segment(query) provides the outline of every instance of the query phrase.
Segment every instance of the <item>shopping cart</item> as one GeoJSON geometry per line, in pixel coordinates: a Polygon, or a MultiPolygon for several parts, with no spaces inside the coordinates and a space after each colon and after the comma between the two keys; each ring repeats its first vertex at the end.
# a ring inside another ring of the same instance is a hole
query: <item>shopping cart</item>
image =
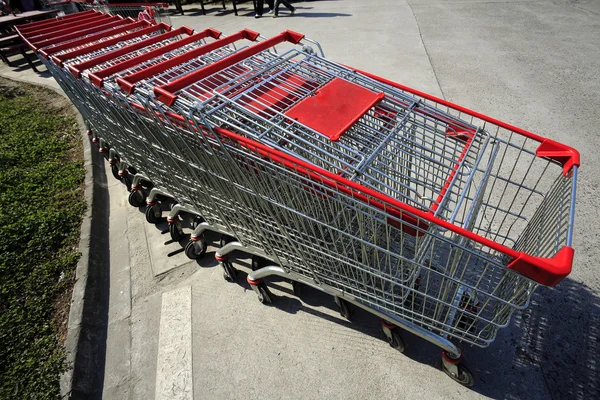
{"type": "MultiPolygon", "coordinates": [[[[242,69],[241,62],[251,64],[257,55],[264,56],[263,49],[257,45],[155,88],[156,97],[185,116],[194,115],[198,123],[182,135],[202,131],[202,127],[211,127],[210,138],[236,131],[243,145],[219,144],[228,148],[230,162],[224,168],[229,173],[229,187],[245,187],[238,194],[245,204],[256,204],[275,218],[279,233],[284,232],[290,242],[279,245],[297,258],[293,264],[281,259],[281,267],[263,268],[248,275],[263,302],[271,297],[260,278],[273,274],[303,282],[335,295],[347,315],[346,300],[383,317],[390,342],[402,348],[390,321],[424,337],[444,348],[444,369],[464,385],[473,382],[467,370],[458,366],[460,351],[448,340],[452,338],[484,347],[493,341],[499,328],[507,325],[513,312],[526,307],[537,282],[552,286],[569,273],[572,260],[571,239],[578,154],[572,149],[432,97],[328,61],[308,51],[286,52],[263,68],[238,75],[232,82],[221,79],[229,68],[242,69]]],[[[217,252],[218,257],[237,247],[232,242],[217,252]]],[[[289,33],[272,39],[281,42],[289,33]]]]}
{"type": "Polygon", "coordinates": [[[129,18],[153,21],[157,23],[165,23],[170,24],[170,16],[167,3],[109,3],[99,0],[83,0],[81,1],[75,1],[78,8],[82,11],[96,10],[111,15],[119,15],[125,18],[129,18]]]}
{"type": "MultiPolygon", "coordinates": [[[[101,41],[95,41],[102,33],[94,33],[90,35],[94,40],[91,44],[85,45],[77,41],[77,48],[71,48],[73,42],[53,45],[40,50],[61,68],[62,75],[80,78],[70,84],[82,94],[76,97],[90,97],[94,97],[94,90],[89,91],[90,79],[104,91],[110,91],[116,87],[105,77],[111,74],[118,76],[121,69],[130,74],[133,71],[144,72],[150,67],[154,56],[163,61],[166,57],[200,55],[195,49],[205,52],[204,60],[225,55],[236,48],[227,49],[222,47],[225,42],[232,43],[244,39],[255,40],[258,35],[246,30],[243,35],[234,35],[219,40],[219,49],[206,54],[206,45],[201,46],[200,39],[208,36],[219,37],[220,33],[213,30],[208,30],[193,34],[188,28],[181,28],[147,38],[148,30],[155,28],[148,27],[101,41]],[[172,43],[164,43],[168,39],[172,43]]],[[[111,100],[92,106],[91,119],[98,120],[94,124],[100,132],[100,144],[102,150],[103,142],[110,143],[112,152],[115,146],[121,151],[125,148],[130,154],[126,159],[131,160],[132,153],[144,153],[135,162],[136,168],[140,168],[153,184],[167,187],[167,178],[178,183],[177,187],[169,186],[168,196],[177,198],[178,203],[189,203],[190,191],[206,193],[199,185],[199,176],[192,183],[185,181],[185,174],[178,173],[175,180],[173,174],[174,167],[187,169],[188,163],[173,164],[172,160],[161,158],[161,152],[153,154],[139,150],[147,143],[151,143],[150,149],[156,145],[175,159],[178,153],[172,151],[173,143],[161,141],[161,136],[152,131],[156,125],[144,124],[143,115],[135,113],[122,117],[126,106],[109,109],[119,97],[119,92],[114,92],[107,97],[111,100]],[[122,129],[128,133],[119,138],[102,126],[119,118],[122,129]],[[125,137],[134,144],[133,148],[126,149],[127,143],[119,143],[125,137]],[[140,133],[142,126],[147,126],[146,130],[140,133]],[[170,175],[165,175],[165,170],[170,170],[170,175]]],[[[193,209],[178,204],[174,210],[191,212],[198,217],[209,214],[211,224],[201,223],[194,236],[193,245],[187,247],[186,253],[193,258],[200,256],[205,248],[202,232],[208,229],[244,238],[247,250],[254,254],[264,254],[259,248],[252,250],[251,242],[261,244],[261,240],[251,239],[254,233],[243,234],[239,223],[232,229],[214,220],[219,210],[227,210],[228,202],[213,198],[209,201],[205,200],[193,209]],[[207,211],[205,204],[218,207],[217,211],[211,209],[207,211]]],[[[146,216],[155,223],[155,211],[159,211],[153,196],[157,192],[155,187],[150,193],[146,216]]],[[[228,211],[237,213],[225,220],[238,221],[243,218],[256,225],[256,215],[249,219],[248,214],[236,209],[228,211]]],[[[133,101],[138,113],[144,101],[133,101]]],[[[178,230],[172,229],[171,233],[174,237],[179,234],[178,230]]],[[[136,185],[135,179],[141,174],[137,173],[134,179],[132,190],[136,185]]],[[[175,222],[176,214],[171,216],[170,221],[175,222]]],[[[178,224],[172,224],[171,228],[176,228],[178,224]]],[[[225,271],[236,272],[226,268],[225,271]]],[[[131,198],[136,191],[132,191],[131,198]]]]}
{"type": "MultiPolygon", "coordinates": [[[[461,363],[461,351],[452,341],[486,347],[495,339],[498,329],[507,326],[514,311],[526,308],[538,284],[553,286],[570,273],[573,257],[572,240],[576,183],[579,155],[573,149],[445,101],[324,58],[303,35],[289,31],[265,40],[247,30],[181,51],[189,42],[179,37],[164,45],[166,52],[128,39],[117,49],[105,45],[81,23],[80,30],[95,38],[70,62],[56,54],[47,61],[56,79],[75,88],[70,94],[100,128],[102,137],[133,155],[143,171],[182,204],[180,208],[202,216],[205,225],[238,240],[224,240],[215,257],[222,262],[227,279],[235,279],[235,270],[226,255],[240,249],[261,257],[247,278],[263,303],[274,300],[263,278],[275,274],[316,288],[334,296],[343,315],[349,317],[352,304],[381,317],[383,329],[391,345],[401,351],[405,348],[397,326],[441,346],[444,372],[467,387],[473,383],[472,375],[461,363]],[[272,47],[290,41],[293,49],[277,54],[272,47]],[[259,41],[247,47],[232,47],[239,40],[259,41]],[[115,51],[126,58],[110,63],[115,51]]],[[[52,39],[65,39],[63,33],[47,40],[31,27],[19,32],[40,53],[74,47],[52,39]]],[[[89,13],[85,18],[100,18],[89,13]]]]}

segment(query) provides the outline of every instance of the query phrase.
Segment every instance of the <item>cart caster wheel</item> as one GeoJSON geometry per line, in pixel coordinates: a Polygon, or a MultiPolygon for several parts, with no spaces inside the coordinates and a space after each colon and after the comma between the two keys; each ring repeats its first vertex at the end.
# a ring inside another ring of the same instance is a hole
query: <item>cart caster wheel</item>
{"type": "Polygon", "coordinates": [[[192,222],[191,226],[194,231],[201,223],[205,222],[205,219],[199,216],[195,216],[192,222]]]}
{"type": "Polygon", "coordinates": [[[144,205],[145,203],[145,198],[144,194],[142,190],[134,190],[132,191],[131,191],[128,198],[129,204],[133,207],[140,207],[144,205]]]}
{"type": "Polygon", "coordinates": [[[221,235],[220,242],[219,244],[221,249],[223,247],[227,244],[236,240],[236,239],[230,236],[226,235],[221,235]]]}
{"type": "Polygon", "coordinates": [[[207,246],[204,239],[197,241],[189,241],[185,247],[184,253],[188,258],[193,260],[198,259],[203,257],[207,249],[207,246]]]}
{"type": "Polygon", "coordinates": [[[181,227],[181,223],[179,221],[169,224],[169,231],[171,238],[174,242],[179,242],[183,237],[183,232],[181,227]]]}
{"type": "Polygon", "coordinates": [[[255,271],[260,269],[266,266],[266,260],[263,258],[259,256],[253,255],[252,258],[251,263],[251,267],[252,271],[255,271]]]}
{"type": "Polygon", "coordinates": [[[115,179],[120,181],[121,179],[121,178],[118,173],[119,171],[118,163],[116,163],[110,165],[112,174],[115,179]]]}
{"type": "Polygon", "coordinates": [[[292,289],[294,296],[299,297],[300,297],[302,290],[301,291],[302,285],[300,282],[295,281],[291,281],[292,289]]]}
{"type": "Polygon", "coordinates": [[[125,184],[128,191],[131,192],[131,191],[133,180],[132,176],[129,174],[126,175],[122,177],[122,182],[125,184]]]}
{"type": "Polygon", "coordinates": [[[405,349],[405,344],[401,336],[398,328],[397,328],[390,330],[390,334],[387,338],[389,345],[393,348],[397,350],[401,353],[403,353],[405,349]]]}
{"type": "Polygon", "coordinates": [[[147,206],[145,214],[146,218],[146,219],[149,223],[154,224],[158,223],[161,219],[162,214],[162,210],[158,204],[156,204],[152,206],[147,206]]]}
{"type": "Polygon", "coordinates": [[[349,320],[350,320],[351,315],[352,313],[348,302],[340,298],[336,297],[336,302],[338,305],[341,316],[349,320]]]}
{"type": "Polygon", "coordinates": [[[137,170],[132,166],[128,166],[128,170],[131,175],[135,175],[137,174],[137,170]]]}
{"type": "Polygon", "coordinates": [[[229,282],[232,282],[236,280],[237,275],[237,271],[230,262],[224,260],[221,264],[224,270],[223,275],[224,279],[229,282]]]}
{"type": "Polygon", "coordinates": [[[454,361],[444,352],[442,352],[442,369],[451,379],[460,384],[466,387],[470,387],[474,385],[474,378],[471,372],[459,361],[454,361]]]}
{"type": "Polygon", "coordinates": [[[262,282],[256,286],[258,299],[262,304],[272,304],[273,300],[273,296],[264,282],[260,281],[262,282]]]}

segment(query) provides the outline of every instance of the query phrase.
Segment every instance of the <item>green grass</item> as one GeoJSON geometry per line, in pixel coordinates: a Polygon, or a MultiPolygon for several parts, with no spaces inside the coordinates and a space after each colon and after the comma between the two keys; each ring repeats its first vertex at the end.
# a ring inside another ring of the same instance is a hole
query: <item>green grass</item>
{"type": "Polygon", "coordinates": [[[85,205],[82,193],[84,175],[81,144],[75,118],[67,102],[60,96],[50,91],[0,80],[0,399],[36,399],[57,398],[59,394],[59,374],[66,369],[63,346],[70,296],[76,264],[79,257],[77,246],[81,220],[85,205]]]}

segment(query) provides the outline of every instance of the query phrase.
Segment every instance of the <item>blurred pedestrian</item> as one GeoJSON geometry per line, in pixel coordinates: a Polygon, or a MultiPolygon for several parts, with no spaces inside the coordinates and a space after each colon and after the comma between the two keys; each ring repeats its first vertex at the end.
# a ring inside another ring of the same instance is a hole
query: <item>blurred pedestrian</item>
{"type": "MultiPolygon", "coordinates": [[[[259,18],[262,17],[264,9],[264,0],[257,0],[256,5],[256,10],[255,18],[259,18]]],[[[273,0],[266,0],[267,2],[267,11],[266,9],[267,14],[273,12],[274,5],[273,4],[273,0]]]]}
{"type": "Polygon", "coordinates": [[[274,8],[273,6],[272,9],[273,16],[275,19],[278,15],[278,11],[280,3],[283,3],[290,11],[291,15],[294,15],[295,11],[295,8],[286,0],[275,0],[274,8]]]}

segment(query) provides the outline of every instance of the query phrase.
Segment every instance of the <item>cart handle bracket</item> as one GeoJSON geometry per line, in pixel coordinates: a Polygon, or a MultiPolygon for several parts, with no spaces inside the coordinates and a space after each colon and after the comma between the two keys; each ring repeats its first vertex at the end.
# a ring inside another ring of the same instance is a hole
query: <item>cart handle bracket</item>
{"type": "Polygon", "coordinates": [[[559,162],[563,167],[563,174],[567,175],[574,165],[575,166],[579,167],[580,163],[580,155],[578,151],[573,148],[549,139],[544,139],[536,150],[536,156],[550,159],[559,162]]]}
{"type": "Polygon", "coordinates": [[[545,286],[554,286],[571,273],[574,255],[574,248],[565,245],[556,255],[551,258],[545,258],[532,256],[521,252],[518,257],[513,260],[507,267],[507,268],[515,271],[545,286]]]}

